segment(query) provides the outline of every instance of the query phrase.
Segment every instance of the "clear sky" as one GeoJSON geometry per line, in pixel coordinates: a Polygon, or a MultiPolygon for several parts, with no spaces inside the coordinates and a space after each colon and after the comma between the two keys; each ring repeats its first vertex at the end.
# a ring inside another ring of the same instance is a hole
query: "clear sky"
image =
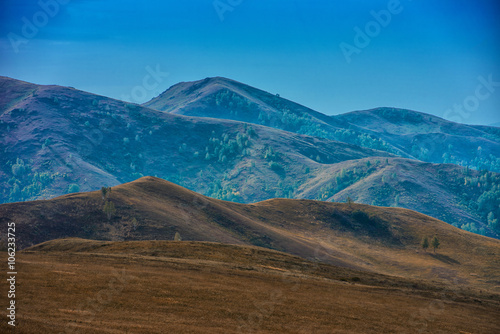
{"type": "Polygon", "coordinates": [[[381,106],[391,106],[417,110],[464,123],[485,124],[500,122],[500,1],[494,0],[307,0],[162,0],[158,1],[104,0],[1,0],[0,5],[0,74],[39,84],[55,84],[69,86],[99,94],[140,103],[150,99],[177,82],[197,80],[213,76],[224,76],[272,92],[327,114],[335,114],[381,106]]]}

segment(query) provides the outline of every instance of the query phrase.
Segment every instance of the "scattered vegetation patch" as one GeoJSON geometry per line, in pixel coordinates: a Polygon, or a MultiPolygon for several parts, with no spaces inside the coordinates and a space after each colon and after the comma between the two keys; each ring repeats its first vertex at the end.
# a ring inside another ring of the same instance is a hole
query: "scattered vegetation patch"
{"type": "Polygon", "coordinates": [[[500,234],[500,226],[498,218],[500,217],[500,175],[496,173],[484,170],[477,172],[466,167],[459,171],[455,171],[451,173],[437,173],[440,179],[449,183],[450,187],[459,198],[459,204],[465,209],[473,214],[486,224],[477,227],[475,223],[458,223],[451,220],[452,225],[477,234],[496,237],[500,234]]]}
{"type": "MultiPolygon", "coordinates": [[[[249,154],[249,149],[251,146],[251,140],[249,135],[245,133],[237,133],[236,135],[228,133],[223,133],[219,136],[215,135],[215,131],[212,131],[212,135],[209,139],[208,144],[205,148],[204,154],[200,154],[200,151],[194,152],[194,156],[207,161],[216,161],[223,164],[230,162],[238,157],[240,158],[249,154]]],[[[184,146],[179,146],[179,152],[184,152],[187,148],[184,146]]]]}
{"type": "Polygon", "coordinates": [[[52,173],[48,171],[42,171],[46,166],[50,166],[51,161],[47,161],[47,164],[42,164],[39,168],[35,168],[32,160],[28,161],[18,158],[14,161],[8,161],[6,166],[11,167],[6,171],[10,171],[10,177],[7,182],[7,186],[1,191],[5,202],[16,202],[30,200],[42,196],[45,190],[50,188],[53,182],[58,179],[66,176],[58,172],[52,173]]]}

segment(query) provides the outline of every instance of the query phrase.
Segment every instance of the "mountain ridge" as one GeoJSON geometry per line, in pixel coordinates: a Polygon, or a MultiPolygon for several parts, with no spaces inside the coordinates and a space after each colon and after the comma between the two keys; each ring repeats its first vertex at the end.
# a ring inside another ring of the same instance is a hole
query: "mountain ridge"
{"type": "Polygon", "coordinates": [[[354,111],[333,116],[329,116],[269,93],[229,79],[217,77],[191,82],[182,83],[183,90],[174,85],[159,96],[143,104],[156,109],[179,114],[240,120],[257,124],[261,124],[289,131],[352,143],[360,146],[379,149],[404,157],[435,163],[453,163],[478,169],[485,169],[500,172],[500,131],[494,127],[468,125],[451,122],[437,116],[411,110],[389,107],[381,107],[368,110],[354,111]],[[220,93],[221,81],[227,91],[220,93]],[[187,90],[190,94],[182,94],[187,90]],[[173,104],[175,110],[170,109],[173,104]],[[479,146],[481,150],[477,152],[479,146]]]}

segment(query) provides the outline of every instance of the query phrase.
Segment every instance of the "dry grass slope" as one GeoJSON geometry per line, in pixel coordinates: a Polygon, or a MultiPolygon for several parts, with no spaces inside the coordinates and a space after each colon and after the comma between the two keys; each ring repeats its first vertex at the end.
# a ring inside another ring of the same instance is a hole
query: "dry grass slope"
{"type": "MultiPolygon", "coordinates": [[[[16,333],[326,333],[496,333],[500,328],[498,313],[500,306],[499,297],[465,289],[450,289],[437,284],[350,270],[309,261],[283,253],[251,246],[241,246],[202,242],[147,241],[113,242],[75,239],[49,241],[18,253],[19,281],[17,297],[18,313],[16,333]]],[[[10,332],[2,320],[0,327],[1,332],[10,332]]]]}

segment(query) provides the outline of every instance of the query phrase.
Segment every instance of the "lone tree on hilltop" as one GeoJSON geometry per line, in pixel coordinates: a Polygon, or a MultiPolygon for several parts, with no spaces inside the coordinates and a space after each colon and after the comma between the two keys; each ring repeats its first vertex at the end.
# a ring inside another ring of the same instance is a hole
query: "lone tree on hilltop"
{"type": "Polygon", "coordinates": [[[426,251],[429,246],[429,242],[427,237],[424,237],[421,242],[421,244],[422,248],[426,251]]]}
{"type": "Polygon", "coordinates": [[[432,240],[431,243],[431,244],[434,249],[434,253],[435,253],[437,248],[440,246],[440,242],[437,236],[435,235],[432,240]]]}
{"type": "Polygon", "coordinates": [[[103,201],[104,201],[108,199],[111,192],[111,187],[102,187],[101,190],[102,197],[103,201]]]}

